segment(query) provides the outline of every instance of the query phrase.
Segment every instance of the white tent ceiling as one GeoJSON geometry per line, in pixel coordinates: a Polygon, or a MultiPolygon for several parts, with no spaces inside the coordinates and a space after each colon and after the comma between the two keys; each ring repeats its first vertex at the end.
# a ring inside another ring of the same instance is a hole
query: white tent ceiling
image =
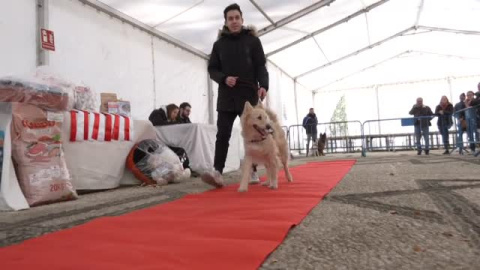
{"type": "MultiPolygon", "coordinates": [[[[295,0],[236,0],[244,12],[245,24],[254,24],[259,30],[266,54],[270,60],[308,89],[313,91],[336,87],[347,87],[392,82],[403,80],[412,80],[475,74],[480,74],[480,0],[295,0]]],[[[102,2],[137,20],[197,49],[206,55],[210,52],[212,45],[223,22],[223,9],[231,2],[220,0],[102,0],[102,2]]]]}

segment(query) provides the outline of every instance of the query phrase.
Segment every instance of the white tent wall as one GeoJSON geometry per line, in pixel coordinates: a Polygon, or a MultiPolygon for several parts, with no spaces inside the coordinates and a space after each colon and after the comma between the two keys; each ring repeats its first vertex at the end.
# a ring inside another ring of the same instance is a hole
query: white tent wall
{"type": "Polygon", "coordinates": [[[196,57],[189,53],[179,49],[154,37],[155,81],[155,93],[156,107],[173,103],[178,105],[183,102],[187,102],[191,104],[192,108],[191,121],[197,123],[208,123],[208,88],[207,65],[206,60],[196,57]]]}
{"type": "MultiPolygon", "coordinates": [[[[369,120],[383,119],[402,118],[410,117],[409,112],[418,97],[424,98],[424,104],[430,107],[434,111],[440,100],[443,95],[447,96],[452,104],[459,102],[459,95],[468,91],[477,91],[477,86],[480,81],[480,75],[476,76],[455,77],[432,80],[405,82],[375,86],[354,88],[342,90],[338,90],[320,91],[315,94],[315,107],[319,122],[330,122],[334,111],[340,98],[345,95],[347,121],[359,121],[363,122],[369,120]],[[377,92],[378,90],[378,108],[377,105],[377,92]]],[[[400,120],[392,120],[379,123],[375,121],[365,125],[365,134],[412,133],[413,130],[411,126],[402,127],[400,120]]],[[[436,131],[436,119],[432,123],[432,131],[436,131]]]]}
{"type": "Polygon", "coordinates": [[[302,85],[297,83],[296,90],[297,111],[298,121],[295,121],[299,124],[302,124],[302,121],[304,117],[308,114],[309,109],[313,107],[313,103],[314,104],[312,91],[309,90],[302,85]]]}
{"type": "Polygon", "coordinates": [[[347,117],[347,121],[363,121],[376,119],[378,118],[376,102],[376,97],[375,88],[371,88],[361,89],[362,90],[356,89],[338,91],[320,92],[316,93],[314,98],[315,104],[315,109],[319,123],[327,123],[332,121],[332,118],[337,105],[343,96],[345,97],[345,109],[347,117]],[[363,100],[367,100],[367,103],[359,102],[363,100]]]}
{"type": "Polygon", "coordinates": [[[34,70],[36,63],[36,11],[36,3],[32,0],[17,0],[13,1],[2,1],[2,8],[0,8],[0,35],[2,42],[0,42],[0,77],[3,76],[17,74],[24,74],[34,70]]]}
{"type": "MultiPolygon", "coordinates": [[[[194,109],[192,121],[202,123],[208,123],[208,104],[206,60],[174,46],[128,23],[123,22],[76,0],[49,1],[48,18],[48,28],[55,33],[56,52],[48,52],[49,64],[48,69],[66,79],[76,82],[83,82],[97,92],[116,92],[119,98],[130,101],[132,106],[132,116],[137,119],[147,119],[153,109],[163,104],[174,103],[178,104],[184,101],[190,102],[194,109]]],[[[36,5],[34,0],[20,0],[18,1],[8,1],[0,11],[0,32],[2,36],[8,36],[9,42],[0,43],[0,61],[7,64],[0,65],[0,76],[15,74],[30,74],[36,66],[36,5]]],[[[101,99],[98,94],[98,104],[101,99]]]]}
{"type": "Polygon", "coordinates": [[[278,115],[278,119],[280,120],[282,125],[290,125],[296,123],[295,112],[293,115],[288,113],[288,109],[295,108],[294,99],[294,82],[292,78],[291,78],[279,69],[270,63],[267,65],[269,73],[269,89],[267,98],[268,106],[278,115]]]}

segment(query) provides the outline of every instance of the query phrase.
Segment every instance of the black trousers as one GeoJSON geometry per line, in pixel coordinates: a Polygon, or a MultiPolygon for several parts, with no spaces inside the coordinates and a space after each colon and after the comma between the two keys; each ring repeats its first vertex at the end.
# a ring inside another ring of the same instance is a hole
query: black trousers
{"type": "MultiPolygon", "coordinates": [[[[236,118],[241,116],[242,113],[218,111],[217,128],[217,132],[215,148],[214,166],[215,170],[220,171],[218,172],[223,173],[223,171],[228,153],[229,143],[231,136],[233,125],[236,118]]],[[[253,166],[254,171],[256,171],[256,165],[253,166]]]]}

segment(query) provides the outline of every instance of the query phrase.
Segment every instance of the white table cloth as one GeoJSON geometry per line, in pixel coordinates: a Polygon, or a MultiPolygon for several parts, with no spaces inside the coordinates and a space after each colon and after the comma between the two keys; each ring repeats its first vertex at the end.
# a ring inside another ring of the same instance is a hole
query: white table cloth
{"type": "MultiPolygon", "coordinates": [[[[167,145],[184,148],[190,160],[190,166],[192,170],[199,172],[213,168],[213,164],[217,129],[215,125],[201,124],[183,124],[164,126],[157,126],[157,138],[167,145]]],[[[229,149],[225,166],[224,172],[229,172],[239,169],[240,165],[240,161],[243,156],[243,142],[238,129],[234,127],[231,136],[229,149]]]]}

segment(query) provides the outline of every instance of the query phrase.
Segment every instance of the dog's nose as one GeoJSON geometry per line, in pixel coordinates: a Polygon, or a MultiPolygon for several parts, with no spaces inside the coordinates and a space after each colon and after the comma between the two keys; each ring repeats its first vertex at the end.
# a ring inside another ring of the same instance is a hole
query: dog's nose
{"type": "Polygon", "coordinates": [[[271,130],[272,128],[270,124],[267,124],[266,127],[267,130],[271,130]]]}

